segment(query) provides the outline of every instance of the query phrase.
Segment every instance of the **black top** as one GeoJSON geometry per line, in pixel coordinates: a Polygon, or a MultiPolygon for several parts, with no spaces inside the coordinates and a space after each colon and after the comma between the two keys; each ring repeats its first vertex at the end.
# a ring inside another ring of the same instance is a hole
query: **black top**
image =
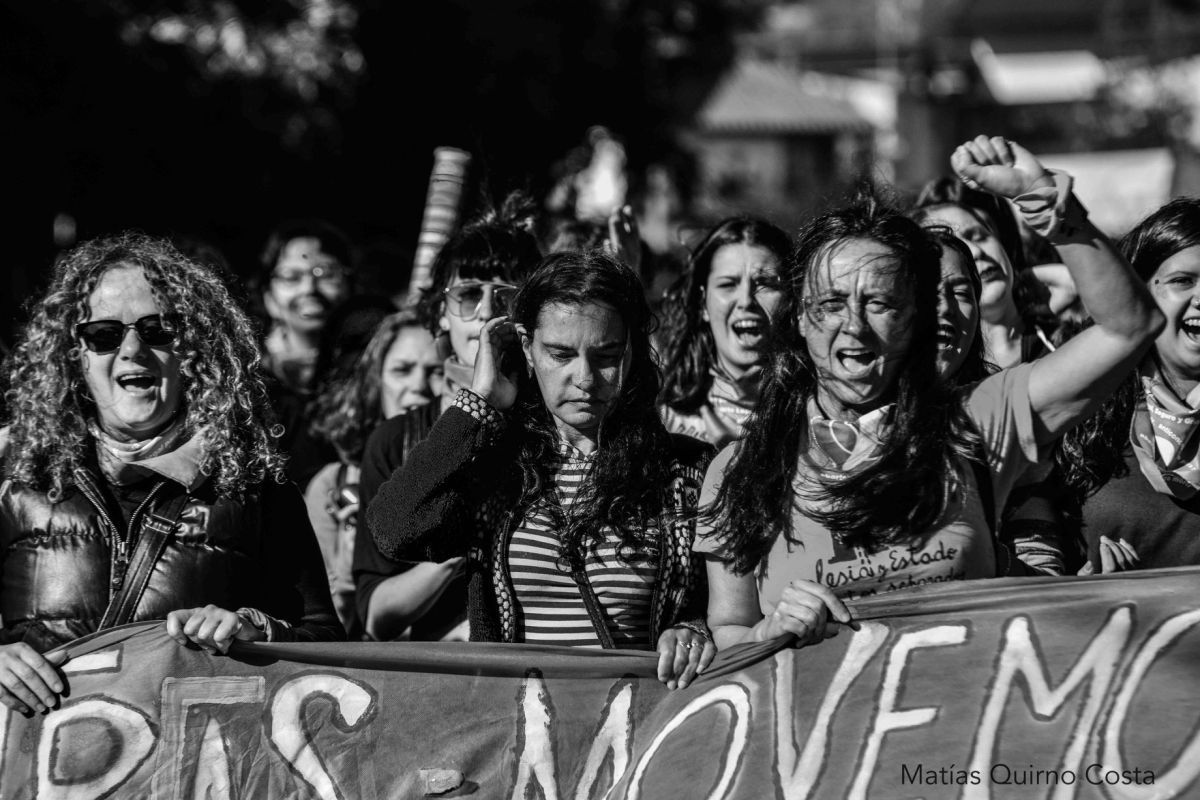
{"type": "Polygon", "coordinates": [[[1127,448],[1125,454],[1126,471],[1111,479],[1093,495],[1084,500],[1082,511],[1082,534],[1086,542],[1089,560],[1099,568],[1099,539],[1102,535],[1114,540],[1124,539],[1137,551],[1140,569],[1200,565],[1200,494],[1185,502],[1154,490],[1143,474],[1131,449],[1127,448]]]}
{"type": "Polygon", "coordinates": [[[278,378],[268,374],[264,376],[269,402],[276,416],[276,422],[283,427],[282,436],[276,440],[276,447],[288,457],[286,468],[287,477],[294,482],[303,490],[319,470],[326,464],[340,460],[338,453],[329,443],[312,435],[307,429],[312,421],[308,407],[314,396],[309,393],[300,392],[283,384],[278,378]]]}
{"type": "MultiPolygon", "coordinates": [[[[382,519],[393,523],[388,531],[374,530],[380,551],[404,558],[440,560],[467,555],[468,613],[471,641],[523,641],[523,631],[515,602],[508,557],[511,533],[523,517],[521,472],[514,463],[521,431],[515,426],[506,428],[497,412],[471,392],[462,392],[420,444],[407,457],[407,463],[380,486],[366,512],[369,524],[378,526],[382,519]]],[[[682,435],[670,435],[672,461],[668,486],[663,486],[663,507],[656,526],[659,552],[658,577],[654,585],[649,645],[656,645],[660,632],[679,622],[703,624],[706,593],[701,559],[692,557],[695,529],[694,515],[704,472],[714,450],[710,445],[682,435]]]]}
{"type": "MultiPolygon", "coordinates": [[[[379,551],[367,521],[367,510],[382,484],[403,465],[405,458],[414,446],[426,436],[439,412],[438,404],[434,403],[382,422],[372,433],[364,448],[359,485],[360,505],[359,522],[356,533],[352,568],[356,590],[356,613],[365,626],[370,599],[377,586],[388,578],[409,569],[411,564],[398,562],[388,558],[379,551]]],[[[421,641],[437,640],[451,627],[465,617],[467,600],[466,578],[460,577],[454,580],[426,614],[411,626],[411,639],[421,641]]]]}

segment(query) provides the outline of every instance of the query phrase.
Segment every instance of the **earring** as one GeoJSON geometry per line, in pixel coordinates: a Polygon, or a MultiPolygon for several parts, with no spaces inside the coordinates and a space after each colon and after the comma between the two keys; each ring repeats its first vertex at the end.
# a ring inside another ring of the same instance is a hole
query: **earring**
{"type": "Polygon", "coordinates": [[[439,327],[441,331],[449,332],[449,324],[444,316],[439,318],[439,327]]]}

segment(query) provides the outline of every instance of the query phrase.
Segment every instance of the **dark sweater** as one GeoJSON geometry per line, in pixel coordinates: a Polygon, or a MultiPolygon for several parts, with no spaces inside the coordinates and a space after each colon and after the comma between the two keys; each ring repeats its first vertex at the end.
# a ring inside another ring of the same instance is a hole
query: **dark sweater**
{"type": "MultiPolygon", "coordinates": [[[[522,641],[514,609],[511,578],[508,572],[508,539],[519,520],[520,473],[511,455],[517,451],[512,430],[506,437],[497,426],[484,423],[459,407],[451,407],[440,417],[427,437],[410,452],[406,464],[381,485],[366,513],[381,553],[393,558],[440,561],[456,556],[468,555],[469,613],[472,641],[522,641]]],[[[672,436],[675,476],[671,486],[662,487],[670,520],[659,526],[660,581],[655,585],[651,626],[652,646],[661,630],[681,621],[702,621],[706,599],[701,564],[690,552],[695,522],[681,518],[696,507],[703,472],[714,451],[710,446],[689,437],[672,436]]]]}
{"type": "MultiPolygon", "coordinates": [[[[365,513],[381,485],[402,466],[409,452],[427,435],[438,415],[439,405],[434,403],[382,422],[370,435],[364,449],[359,482],[360,521],[356,531],[352,567],[356,593],[355,602],[358,619],[365,625],[371,598],[377,587],[391,576],[404,572],[411,567],[411,563],[398,562],[382,554],[377,546],[365,513]]],[[[467,600],[466,579],[461,577],[454,580],[422,618],[411,624],[410,638],[417,641],[437,640],[465,614],[467,600]]],[[[391,521],[385,523],[381,534],[387,536],[391,521]]]]}

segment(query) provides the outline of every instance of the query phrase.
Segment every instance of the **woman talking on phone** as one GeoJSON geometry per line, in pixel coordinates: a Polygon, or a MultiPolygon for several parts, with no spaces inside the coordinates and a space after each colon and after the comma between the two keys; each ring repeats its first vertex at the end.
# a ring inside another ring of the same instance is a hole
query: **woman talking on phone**
{"type": "Polygon", "coordinates": [[[710,447],[690,438],[668,434],[655,410],[659,381],[649,342],[650,313],[638,274],[608,254],[561,252],[546,257],[518,294],[511,316],[492,319],[482,330],[471,387],[462,389],[427,437],[378,492],[367,513],[380,550],[392,558],[422,560],[468,556],[470,640],[659,650],[659,679],[683,688],[716,653],[703,619],[702,575],[691,552],[695,524],[687,518],[695,506],[710,447]]]}

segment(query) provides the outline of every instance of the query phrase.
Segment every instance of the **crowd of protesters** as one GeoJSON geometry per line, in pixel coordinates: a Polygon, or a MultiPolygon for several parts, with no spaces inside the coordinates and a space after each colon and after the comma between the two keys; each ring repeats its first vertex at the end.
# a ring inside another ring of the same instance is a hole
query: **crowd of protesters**
{"type": "Polygon", "coordinates": [[[1091,223],[1066,174],[1046,168],[1017,142],[980,135],[949,156],[950,169],[907,202],[887,187],[868,187],[806,221],[740,215],[714,221],[678,266],[646,248],[628,206],[604,220],[549,219],[520,192],[489,209],[467,208],[413,303],[358,290],[355,243],[326,220],[290,220],[265,236],[262,260],[240,301],[218,251],[132,232],[90,240],[63,254],[5,366],[4,482],[0,492],[0,702],[27,714],[55,707],[63,690],[60,644],[115,624],[160,618],[179,643],[225,653],[233,641],[352,640],[490,641],[657,651],[660,680],[684,688],[725,647],[784,636],[809,645],[854,622],[850,599],[936,582],[1015,576],[1072,575],[1200,564],[1200,199],[1175,198],[1113,243],[1091,223]]]}

